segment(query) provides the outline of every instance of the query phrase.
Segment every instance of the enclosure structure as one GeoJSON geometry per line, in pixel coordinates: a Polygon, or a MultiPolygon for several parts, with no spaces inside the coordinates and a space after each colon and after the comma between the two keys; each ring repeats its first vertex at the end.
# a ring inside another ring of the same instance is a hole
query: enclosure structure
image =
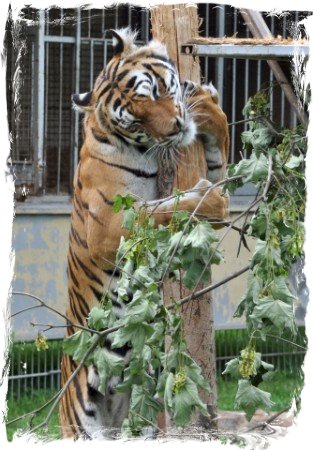
{"type": "MultiPolygon", "coordinates": [[[[81,141],[81,120],[78,113],[71,108],[71,95],[76,92],[84,92],[91,89],[97,75],[112,56],[110,29],[128,26],[138,30],[138,44],[145,44],[151,37],[148,9],[117,5],[116,7],[96,10],[50,8],[46,11],[27,8],[21,11],[20,21],[7,23],[6,43],[7,53],[7,90],[9,129],[12,137],[11,161],[16,178],[16,185],[23,187],[28,194],[65,196],[71,193],[73,172],[78,160],[81,141]]],[[[278,125],[291,126],[296,125],[296,117],[265,61],[266,53],[256,59],[252,49],[239,46],[241,50],[234,59],[228,51],[228,57],[205,56],[201,58],[202,78],[204,82],[212,81],[219,93],[221,106],[226,113],[230,124],[243,118],[242,111],[249,97],[261,89],[273,86],[270,98],[273,119],[278,125]]],[[[200,36],[213,37],[235,36],[240,39],[252,36],[239,10],[233,7],[210,4],[198,4],[198,14],[201,19],[200,36]]],[[[293,37],[297,32],[297,25],[306,13],[292,12],[279,17],[265,15],[265,19],[273,35],[284,38],[293,37]]],[[[239,160],[241,147],[240,133],[246,127],[242,125],[231,126],[231,162],[239,160]]],[[[292,66],[288,53],[282,54],[281,64],[289,79],[292,66]]]]}
{"type": "MultiPolygon", "coordinates": [[[[90,91],[97,75],[112,55],[110,29],[128,26],[138,30],[138,43],[143,44],[151,38],[149,9],[124,5],[118,5],[111,8],[97,9],[69,9],[51,8],[47,10],[22,9],[19,22],[8,21],[6,37],[7,61],[7,93],[9,130],[12,138],[11,153],[8,164],[15,177],[16,197],[13,242],[16,263],[13,291],[30,292],[42,298],[62,311],[66,302],[66,259],[73,172],[79,158],[79,151],[82,141],[81,116],[71,106],[71,93],[90,91]]],[[[275,85],[275,79],[266,61],[262,59],[250,59],[248,53],[239,57],[201,57],[202,78],[204,82],[212,81],[219,91],[221,106],[226,113],[230,124],[231,150],[230,162],[239,161],[242,148],[240,134],[245,129],[246,123],[233,124],[245,118],[242,111],[249,97],[262,88],[270,88],[271,119],[278,124],[291,127],[297,124],[297,119],[279,86],[275,85]]],[[[201,19],[200,32],[203,37],[215,37],[234,36],[241,38],[252,37],[239,10],[233,7],[213,4],[198,4],[198,14],[201,19]]],[[[231,317],[244,288],[244,278],[240,278],[214,292],[215,316],[215,328],[235,328],[244,323],[231,317]]],[[[19,340],[33,340],[38,330],[30,327],[29,322],[62,324],[57,318],[41,310],[17,316],[13,323],[14,339],[19,340]]],[[[213,277],[217,281],[246,263],[250,255],[246,248],[236,257],[238,242],[237,236],[230,234],[225,246],[227,264],[214,270],[213,277]]],[[[265,19],[274,36],[292,37],[297,29],[297,23],[306,16],[305,12],[291,12],[280,17],[263,14],[265,19]]],[[[244,208],[254,194],[253,190],[246,189],[231,199],[231,212],[236,213],[244,208]]],[[[21,295],[13,297],[12,312],[34,304],[29,298],[21,295]]],[[[284,72],[291,79],[292,59],[284,57],[281,62],[284,72]]],[[[65,330],[56,328],[47,333],[48,337],[62,338],[65,330]]],[[[303,319],[305,304],[299,306],[299,324],[303,319]]],[[[305,303],[305,284],[302,280],[303,298],[305,303]]]]}

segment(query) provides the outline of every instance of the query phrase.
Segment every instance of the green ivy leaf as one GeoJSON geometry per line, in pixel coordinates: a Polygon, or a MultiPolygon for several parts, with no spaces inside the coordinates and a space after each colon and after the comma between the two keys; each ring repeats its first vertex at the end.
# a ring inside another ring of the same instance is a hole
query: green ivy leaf
{"type": "Polygon", "coordinates": [[[117,213],[123,209],[126,210],[132,208],[134,203],[135,203],[135,198],[128,194],[125,196],[123,196],[119,194],[118,194],[114,197],[113,202],[114,200],[113,206],[112,208],[115,213],[117,213]]]}
{"type": "Polygon", "coordinates": [[[141,352],[144,346],[146,339],[150,338],[153,333],[153,326],[145,323],[136,323],[134,324],[128,324],[115,332],[111,334],[112,340],[111,348],[119,348],[123,346],[127,343],[131,343],[132,347],[137,352],[141,352]]]}
{"type": "Polygon", "coordinates": [[[63,342],[63,351],[69,355],[72,356],[75,361],[80,361],[83,357],[88,349],[90,345],[90,340],[92,336],[88,331],[84,330],[80,330],[74,334],[70,336],[65,338],[63,342]]]}
{"type": "Polygon", "coordinates": [[[115,354],[108,351],[104,348],[97,348],[94,352],[93,362],[96,367],[99,375],[100,382],[99,389],[98,387],[99,392],[105,395],[107,382],[112,376],[116,376],[120,375],[124,367],[124,359],[120,357],[115,354]]]}
{"type": "Polygon", "coordinates": [[[137,212],[133,209],[126,209],[123,213],[123,217],[122,228],[124,228],[131,231],[133,229],[134,223],[137,217],[137,212]]]}
{"type": "Polygon", "coordinates": [[[142,296],[141,300],[132,305],[128,305],[128,307],[123,318],[123,322],[128,323],[126,324],[133,323],[140,323],[144,321],[148,321],[153,320],[156,314],[158,309],[158,305],[149,301],[149,299],[143,296],[142,296]]]}
{"type": "Polygon", "coordinates": [[[240,161],[236,168],[235,173],[236,176],[243,175],[243,180],[242,178],[243,183],[251,182],[257,185],[261,181],[265,180],[267,178],[268,170],[268,160],[265,155],[261,152],[258,156],[254,152],[249,159],[244,159],[240,161]]]}
{"type": "Polygon", "coordinates": [[[284,277],[277,277],[273,282],[271,285],[271,293],[274,299],[276,300],[280,300],[286,303],[293,304],[293,303],[296,299],[296,298],[291,292],[287,284],[288,280],[284,277]]]}
{"type": "Polygon", "coordinates": [[[132,390],[131,400],[130,405],[130,410],[138,414],[143,418],[144,418],[151,422],[156,423],[157,421],[157,416],[159,412],[163,410],[163,407],[161,403],[154,399],[152,395],[147,391],[143,385],[135,385],[132,390]]]}
{"type": "Polygon", "coordinates": [[[209,416],[205,405],[201,402],[196,385],[191,379],[187,378],[185,384],[180,388],[178,392],[175,392],[173,400],[174,420],[176,425],[181,426],[185,426],[189,423],[191,415],[195,408],[198,407],[200,411],[204,416],[209,416]]]}
{"type": "Polygon", "coordinates": [[[251,141],[252,146],[257,150],[267,150],[272,141],[273,137],[273,136],[270,130],[266,127],[260,127],[253,131],[253,133],[251,141]]]}
{"type": "Polygon", "coordinates": [[[210,243],[219,241],[217,234],[211,225],[207,222],[203,221],[196,224],[190,233],[189,233],[184,242],[184,246],[191,246],[192,248],[199,249],[207,248],[210,243]]]}
{"type": "Polygon", "coordinates": [[[222,373],[222,375],[224,375],[228,374],[232,376],[237,379],[239,379],[241,376],[239,369],[239,358],[234,358],[226,363],[225,365],[225,369],[222,373]]]}
{"type": "Polygon", "coordinates": [[[256,387],[251,384],[249,380],[239,380],[238,389],[235,400],[235,404],[236,408],[241,409],[245,411],[247,415],[247,419],[250,420],[257,409],[261,408],[268,412],[269,412],[275,403],[271,401],[271,394],[267,392],[263,391],[256,387]]]}
{"type": "MultiPolygon", "coordinates": [[[[187,288],[192,289],[196,284],[200,278],[202,272],[204,267],[204,265],[201,261],[197,260],[194,260],[189,266],[186,271],[184,275],[184,283],[187,288]]],[[[209,277],[209,272],[207,269],[202,276],[201,281],[208,281],[209,277]]]]}
{"type": "Polygon", "coordinates": [[[115,323],[116,319],[112,309],[112,302],[110,301],[105,304],[106,310],[101,309],[103,308],[93,307],[91,310],[87,319],[89,328],[99,331],[103,330],[110,327],[115,323]]]}
{"type": "Polygon", "coordinates": [[[304,160],[304,156],[301,154],[298,156],[292,155],[290,159],[285,163],[285,166],[289,168],[289,169],[293,169],[298,167],[302,164],[304,160]]]}
{"type": "Polygon", "coordinates": [[[271,297],[265,297],[260,299],[258,303],[255,307],[252,314],[250,316],[251,322],[252,320],[255,325],[256,330],[261,323],[262,325],[262,320],[269,319],[279,332],[283,332],[284,328],[294,329],[294,322],[293,305],[280,300],[276,300],[271,297]]]}

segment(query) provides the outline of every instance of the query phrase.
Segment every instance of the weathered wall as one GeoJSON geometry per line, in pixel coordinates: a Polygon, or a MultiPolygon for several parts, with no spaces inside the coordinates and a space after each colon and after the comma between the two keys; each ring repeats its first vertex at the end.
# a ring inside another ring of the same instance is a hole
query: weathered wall
{"type": "MultiPolygon", "coordinates": [[[[13,222],[13,248],[15,252],[15,273],[12,290],[30,293],[39,297],[55,308],[63,312],[65,311],[67,290],[66,265],[70,216],[70,204],[61,207],[52,209],[48,207],[34,208],[23,206],[19,207],[13,222]]],[[[244,326],[244,319],[234,319],[232,316],[245,289],[246,273],[213,291],[214,305],[214,316],[216,328],[236,328],[244,326]]],[[[39,329],[45,329],[47,324],[64,325],[63,319],[43,308],[39,308],[17,315],[12,321],[12,331],[14,335],[14,340],[31,340],[35,338],[39,329]],[[31,322],[43,325],[39,327],[30,326],[31,322]]],[[[212,267],[212,278],[214,283],[237,271],[248,263],[251,253],[242,246],[238,258],[239,233],[231,230],[227,235],[221,247],[225,249],[225,263],[212,267]]],[[[29,297],[13,295],[12,300],[12,314],[20,310],[39,304],[29,297]]],[[[302,280],[298,287],[303,302],[297,310],[298,323],[303,323],[303,319],[308,296],[306,287],[302,280]]],[[[64,336],[64,328],[56,328],[45,333],[50,338],[64,336]]],[[[249,249],[253,250],[253,241],[248,239],[249,249]]],[[[300,273],[296,269],[293,279],[295,280],[300,273]]],[[[220,230],[218,234],[222,236],[225,230],[220,230]]]]}
{"type": "MultiPolygon", "coordinates": [[[[69,214],[40,214],[16,214],[13,223],[13,239],[12,246],[15,253],[15,262],[14,279],[12,285],[12,291],[22,291],[38,296],[48,304],[65,313],[67,288],[66,271],[66,261],[68,245],[69,223],[69,214]]],[[[12,319],[12,331],[14,335],[14,340],[27,340],[35,338],[39,329],[45,329],[45,326],[33,327],[29,323],[64,325],[63,319],[44,308],[38,308],[18,315],[12,319]]],[[[12,295],[12,314],[23,309],[39,304],[38,302],[26,296],[12,295]]],[[[57,328],[46,333],[48,337],[62,337],[64,333],[64,328],[57,328]]]]}

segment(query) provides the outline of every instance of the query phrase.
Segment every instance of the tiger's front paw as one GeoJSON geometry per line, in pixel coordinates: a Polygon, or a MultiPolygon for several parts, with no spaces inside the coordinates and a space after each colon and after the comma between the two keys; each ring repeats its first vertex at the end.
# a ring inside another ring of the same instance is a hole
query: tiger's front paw
{"type": "Polygon", "coordinates": [[[228,217],[229,213],[229,197],[227,193],[222,193],[222,189],[219,187],[212,187],[212,183],[206,179],[202,179],[194,186],[193,190],[197,204],[197,212],[199,216],[203,216],[207,218],[211,221],[214,228],[219,228],[225,226],[219,222],[223,221],[228,217]]]}

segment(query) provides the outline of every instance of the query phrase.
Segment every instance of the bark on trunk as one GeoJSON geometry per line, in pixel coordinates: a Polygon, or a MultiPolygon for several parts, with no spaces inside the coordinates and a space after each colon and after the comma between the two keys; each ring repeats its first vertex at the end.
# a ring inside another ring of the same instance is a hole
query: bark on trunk
{"type": "MultiPolygon", "coordinates": [[[[183,307],[181,312],[184,320],[184,331],[189,352],[193,359],[201,366],[203,374],[210,384],[212,393],[201,392],[201,399],[207,405],[210,416],[206,418],[196,411],[193,416],[190,425],[182,430],[178,430],[167,416],[160,419],[160,429],[166,427],[167,433],[181,436],[159,436],[159,450],[173,450],[180,447],[186,450],[218,450],[218,437],[203,436],[204,433],[214,433],[218,432],[217,415],[216,370],[212,303],[209,294],[199,299],[193,300],[183,307]],[[192,436],[183,436],[183,434],[192,434],[192,436]]],[[[197,0],[151,0],[151,21],[153,38],[165,43],[171,57],[178,69],[181,81],[188,79],[200,83],[200,68],[198,59],[180,53],[180,45],[186,42],[198,34],[197,0]]],[[[206,177],[206,164],[202,145],[198,142],[182,151],[178,166],[169,167],[166,161],[160,161],[158,175],[160,196],[164,197],[171,194],[173,187],[183,190],[193,187],[199,179],[206,177]]],[[[164,301],[165,305],[172,302],[172,298],[179,299],[190,293],[183,286],[166,281],[164,288],[164,301]]]]}

